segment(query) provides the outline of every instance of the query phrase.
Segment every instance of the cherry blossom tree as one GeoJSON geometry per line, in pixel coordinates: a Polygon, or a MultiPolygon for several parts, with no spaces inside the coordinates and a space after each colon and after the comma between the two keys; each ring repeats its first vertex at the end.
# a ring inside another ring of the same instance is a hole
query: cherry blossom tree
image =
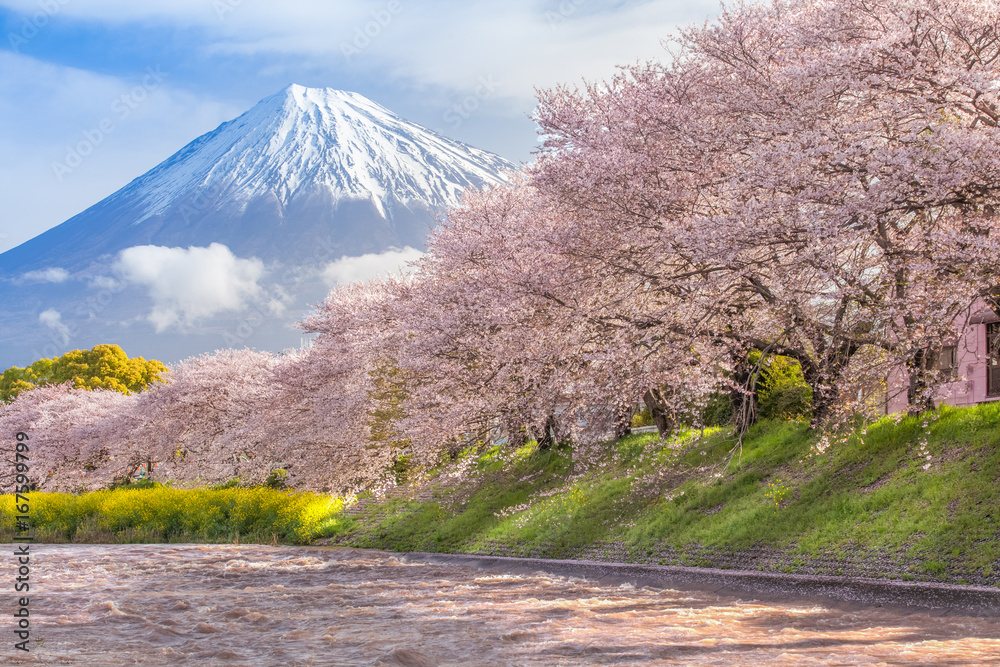
{"type": "Polygon", "coordinates": [[[401,465],[428,467],[470,445],[572,437],[586,458],[589,445],[626,430],[633,403],[644,399],[664,436],[681,420],[694,420],[712,392],[731,391],[741,433],[754,421],[755,359],[778,353],[797,360],[813,390],[813,424],[867,400],[865,388],[906,367],[929,398],[936,350],[954,336],[954,321],[977,300],[995,295],[1000,256],[996,213],[1000,204],[1000,6],[975,0],[776,0],[766,4],[733,4],[715,22],[683,31],[670,42],[670,59],[627,67],[607,83],[542,91],[537,117],[543,142],[536,164],[508,184],[470,193],[434,233],[412,276],[339,287],[300,326],[316,336],[312,348],[283,355],[227,350],[177,364],[165,384],[134,396],[51,387],[31,389],[0,409],[0,431],[30,430],[42,464],[32,481],[44,489],[93,487],[132,475],[139,464],[177,483],[262,482],[278,468],[299,488],[341,490],[392,484],[401,465]]]}
{"type": "MultiPolygon", "coordinates": [[[[403,351],[417,374],[428,379],[422,386],[435,393],[446,387],[448,400],[429,398],[423,403],[444,413],[422,423],[454,423],[453,429],[477,420],[482,430],[499,423],[513,441],[519,432],[529,432],[543,443],[552,428],[592,442],[627,423],[633,402],[652,387],[684,375],[690,396],[697,394],[695,378],[712,378],[717,370],[700,342],[680,329],[673,336],[653,336],[631,324],[637,317],[668,317],[676,323],[684,310],[675,298],[668,305],[636,276],[617,276],[607,271],[604,262],[587,255],[567,253],[564,232],[571,226],[566,213],[550,205],[533,186],[518,183],[468,195],[462,208],[451,212],[447,224],[435,232],[416,275],[417,283],[405,315],[399,318],[407,329],[403,351]]],[[[411,427],[421,428],[415,418],[411,427]]]]}
{"type": "Polygon", "coordinates": [[[154,479],[169,480],[186,485],[223,482],[236,478],[259,483],[266,477],[279,458],[280,444],[262,437],[249,426],[254,415],[266,410],[273,391],[275,370],[280,358],[275,354],[243,350],[223,350],[185,360],[172,369],[168,383],[141,394],[136,404],[134,417],[136,425],[127,436],[131,449],[141,453],[140,462],[153,472],[154,479]]]}
{"type": "Polygon", "coordinates": [[[418,451],[397,427],[409,406],[402,404],[413,380],[399,362],[402,334],[398,320],[399,303],[406,300],[414,287],[412,279],[387,278],[363,283],[340,286],[300,326],[309,333],[318,334],[309,350],[279,371],[280,386],[274,407],[296,441],[295,451],[310,448],[321,450],[326,457],[325,471],[330,481],[342,488],[356,488],[375,483],[382,486],[394,483],[387,471],[397,461],[418,451]]]}
{"type": "Polygon", "coordinates": [[[614,273],[645,275],[652,287],[688,296],[692,275],[704,283],[703,295],[713,295],[718,308],[695,321],[718,336],[797,358],[813,388],[815,420],[827,416],[853,356],[870,345],[883,349],[885,363],[913,362],[950,335],[954,316],[990,285],[997,256],[994,211],[998,180],[996,121],[997,10],[975,2],[800,0],[731,7],[715,23],[681,33],[672,62],[629,68],[608,84],[578,90],[556,89],[542,95],[538,122],[546,142],[531,181],[580,221],[570,236],[577,252],[599,254],[614,273]]]}
{"type": "MultiPolygon", "coordinates": [[[[105,389],[74,389],[67,384],[40,387],[22,392],[12,403],[0,404],[0,434],[12,461],[16,433],[22,432],[28,435],[29,456],[27,476],[32,487],[45,491],[74,491],[105,487],[114,479],[130,472],[133,456],[123,441],[121,427],[127,427],[138,396],[105,389]]],[[[0,487],[5,492],[11,492],[15,484],[13,467],[9,466],[0,476],[0,487]]]]}

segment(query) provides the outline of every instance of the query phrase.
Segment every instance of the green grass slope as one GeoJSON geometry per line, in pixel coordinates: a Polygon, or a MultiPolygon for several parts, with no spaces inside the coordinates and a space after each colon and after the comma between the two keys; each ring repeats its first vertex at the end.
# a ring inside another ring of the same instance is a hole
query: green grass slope
{"type": "Polygon", "coordinates": [[[635,435],[605,445],[602,461],[585,469],[574,461],[569,448],[539,454],[528,447],[512,453],[497,448],[457,463],[468,471],[456,479],[444,473],[401,487],[384,500],[365,499],[347,512],[356,520],[342,522],[337,543],[387,549],[593,559],[988,584],[999,584],[998,512],[1000,503],[1000,403],[964,409],[947,408],[918,417],[890,418],[838,438],[821,439],[800,422],[765,421],[750,430],[740,448],[727,430],[683,433],[664,443],[654,435],[635,435]]]}

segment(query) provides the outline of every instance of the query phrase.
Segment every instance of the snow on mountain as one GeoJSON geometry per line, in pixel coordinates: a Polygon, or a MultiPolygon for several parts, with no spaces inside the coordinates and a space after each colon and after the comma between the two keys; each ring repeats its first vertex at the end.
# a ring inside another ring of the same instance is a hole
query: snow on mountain
{"type": "Polygon", "coordinates": [[[194,186],[219,192],[222,196],[246,201],[251,194],[271,190],[285,206],[305,187],[329,186],[335,198],[371,199],[381,214],[386,217],[388,201],[417,201],[433,207],[457,206],[463,189],[499,181],[502,172],[515,166],[496,155],[456,142],[408,121],[359,94],[326,88],[318,89],[293,85],[263,100],[243,115],[196,140],[152,171],[135,181],[121,195],[139,197],[148,215],[162,212],[194,186]]]}
{"type": "Polygon", "coordinates": [[[0,255],[0,368],[99,343],[119,343],[131,353],[171,360],[226,346],[278,349],[298,343],[300,334],[289,326],[326,293],[331,276],[356,275],[388,258],[413,257],[446,208],[457,205],[464,189],[502,183],[517,166],[501,157],[455,141],[408,121],[357,93],[292,85],[194,141],[117,192],[60,225],[0,255]]]}
{"type": "Polygon", "coordinates": [[[516,165],[500,157],[455,141],[408,121],[357,93],[292,85],[263,100],[241,116],[192,141],[173,156],[81,214],[0,256],[0,271],[18,273],[58,266],[74,272],[129,247],[148,244],[176,247],[225,245],[238,255],[281,261],[300,256],[321,241],[333,252],[356,255],[398,247],[422,245],[437,213],[458,204],[463,189],[499,183],[516,165]]]}

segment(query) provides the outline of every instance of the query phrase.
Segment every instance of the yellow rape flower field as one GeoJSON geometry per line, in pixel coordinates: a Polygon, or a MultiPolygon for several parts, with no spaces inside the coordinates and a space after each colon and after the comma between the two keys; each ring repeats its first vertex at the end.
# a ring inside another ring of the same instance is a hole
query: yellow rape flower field
{"type": "MultiPolygon", "coordinates": [[[[180,489],[159,486],[151,488],[102,490],[81,495],[35,492],[29,493],[30,521],[36,541],[50,543],[78,542],[82,543],[235,542],[302,544],[339,532],[349,520],[341,516],[344,499],[307,492],[296,492],[266,488],[180,489]]],[[[3,494],[0,498],[0,539],[11,542],[16,530],[15,497],[3,494]]]]}

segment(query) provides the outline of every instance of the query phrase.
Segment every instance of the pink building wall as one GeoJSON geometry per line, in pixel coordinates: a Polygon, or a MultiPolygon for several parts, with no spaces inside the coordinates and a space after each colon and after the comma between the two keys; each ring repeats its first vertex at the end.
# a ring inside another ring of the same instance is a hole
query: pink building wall
{"type": "MultiPolygon", "coordinates": [[[[944,403],[958,407],[1000,400],[1000,396],[987,397],[987,377],[989,360],[987,336],[987,323],[1000,320],[983,300],[978,299],[968,313],[959,316],[955,321],[956,339],[956,362],[954,370],[957,380],[938,387],[934,405],[944,403]]],[[[890,372],[887,383],[886,414],[907,411],[909,377],[904,368],[890,372]]]]}

